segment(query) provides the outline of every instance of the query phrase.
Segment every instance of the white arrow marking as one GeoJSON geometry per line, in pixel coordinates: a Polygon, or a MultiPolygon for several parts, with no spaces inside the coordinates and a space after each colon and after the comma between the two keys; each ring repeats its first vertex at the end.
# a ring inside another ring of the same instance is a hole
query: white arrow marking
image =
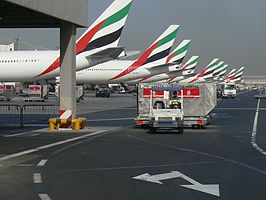
{"type": "Polygon", "coordinates": [[[216,196],[220,196],[219,187],[219,185],[217,184],[202,184],[183,174],[177,171],[173,171],[169,173],[160,174],[156,175],[151,175],[147,173],[137,176],[133,177],[133,179],[141,180],[151,182],[153,183],[164,184],[160,181],[164,180],[176,178],[182,178],[191,183],[193,185],[182,185],[180,186],[184,187],[202,192],[212,195],[216,196]]]}

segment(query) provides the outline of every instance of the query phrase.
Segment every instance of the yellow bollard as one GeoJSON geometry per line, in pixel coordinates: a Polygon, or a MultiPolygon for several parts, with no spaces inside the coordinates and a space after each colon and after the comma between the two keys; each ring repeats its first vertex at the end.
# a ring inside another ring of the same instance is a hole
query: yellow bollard
{"type": "Polygon", "coordinates": [[[86,127],[85,124],[86,118],[71,119],[73,120],[67,119],[66,119],[53,118],[49,119],[49,130],[52,130],[59,129],[61,125],[66,124],[73,124],[73,130],[77,130],[84,129],[86,127]]]}
{"type": "Polygon", "coordinates": [[[72,121],[72,122],[74,125],[73,129],[76,130],[80,130],[80,120],[76,119],[75,119],[73,120],[72,121]]]}
{"type": "Polygon", "coordinates": [[[50,120],[49,118],[49,130],[55,130],[56,119],[55,118],[51,118],[50,120]]]}

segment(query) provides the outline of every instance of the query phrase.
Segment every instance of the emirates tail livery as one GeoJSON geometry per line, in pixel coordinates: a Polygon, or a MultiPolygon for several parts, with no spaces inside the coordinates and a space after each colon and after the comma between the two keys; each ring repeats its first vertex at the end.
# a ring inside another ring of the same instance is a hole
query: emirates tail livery
{"type": "Polygon", "coordinates": [[[220,59],[216,58],[212,60],[200,73],[192,77],[178,81],[181,83],[192,83],[205,82],[207,78],[208,79],[213,77],[214,69],[215,71],[217,64],[218,66],[218,60],[220,59]]]}
{"type": "Polygon", "coordinates": [[[228,65],[226,64],[221,67],[219,72],[215,79],[218,80],[220,80],[225,74],[228,68],[228,65]]]}
{"type": "Polygon", "coordinates": [[[228,79],[233,76],[236,71],[236,69],[232,69],[228,74],[223,76],[220,80],[223,81],[228,79]]]}
{"type": "Polygon", "coordinates": [[[232,76],[231,76],[224,81],[226,83],[236,83],[241,81],[241,77],[244,72],[244,68],[246,67],[241,67],[241,68],[237,70],[237,71],[232,74],[232,76]]]}
{"type": "MultiPolygon", "coordinates": [[[[100,16],[85,32],[76,42],[76,67],[77,71],[94,65],[106,61],[117,58],[123,50],[123,48],[117,46],[131,6],[132,0],[115,0],[100,16]]],[[[0,76],[0,81],[28,81],[50,79],[59,76],[60,60],[60,53],[58,49],[57,51],[14,51],[0,52],[0,67],[1,71],[0,76]]]]}
{"type": "Polygon", "coordinates": [[[183,40],[170,54],[167,58],[166,60],[166,64],[169,63],[173,63],[174,65],[170,67],[169,68],[170,72],[160,74],[135,80],[133,80],[126,83],[128,83],[132,84],[132,83],[136,84],[137,83],[147,83],[156,82],[167,79],[171,77],[175,76],[178,74],[182,74],[182,69],[180,68],[180,64],[182,63],[191,42],[191,40],[183,40]]]}
{"type": "Polygon", "coordinates": [[[174,83],[179,81],[190,77],[194,75],[194,70],[199,60],[199,56],[193,56],[181,67],[182,73],[182,75],[176,76],[173,77],[168,79],[168,80],[165,81],[168,83],[174,83]]]}
{"type": "Polygon", "coordinates": [[[163,73],[168,70],[171,66],[166,63],[170,50],[174,42],[177,32],[179,28],[179,25],[172,25],[168,27],[168,29],[145,51],[143,52],[137,60],[112,60],[92,67],[81,71],[77,72],[76,78],[78,84],[85,83],[90,83],[94,84],[101,83],[119,83],[144,77],[149,76],[156,74],[163,73]]]}

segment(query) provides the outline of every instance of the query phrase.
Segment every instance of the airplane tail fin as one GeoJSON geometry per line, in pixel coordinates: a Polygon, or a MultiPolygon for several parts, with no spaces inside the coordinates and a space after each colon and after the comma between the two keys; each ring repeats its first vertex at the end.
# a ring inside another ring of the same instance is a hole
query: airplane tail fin
{"type": "Polygon", "coordinates": [[[172,52],[167,58],[166,63],[171,63],[180,64],[182,63],[184,58],[186,54],[188,49],[191,42],[191,40],[183,40],[172,52]]]}
{"type": "Polygon", "coordinates": [[[228,65],[226,64],[224,65],[223,65],[218,75],[219,78],[223,77],[225,74],[228,68],[228,65]]]}
{"type": "Polygon", "coordinates": [[[190,81],[189,82],[189,83],[193,83],[197,81],[202,78],[205,79],[213,77],[213,73],[218,63],[218,60],[220,59],[216,58],[212,60],[198,75],[190,81]]]}
{"type": "Polygon", "coordinates": [[[171,48],[174,42],[177,32],[179,28],[179,25],[170,25],[164,33],[160,35],[156,41],[142,54],[136,62],[145,61],[142,65],[146,64],[164,59],[169,55],[170,51],[171,48]]]}
{"type": "Polygon", "coordinates": [[[220,61],[217,65],[215,69],[214,70],[213,75],[214,77],[218,77],[218,76],[224,65],[224,61],[220,61]]]}
{"type": "Polygon", "coordinates": [[[231,78],[236,71],[236,69],[232,69],[229,73],[222,78],[224,80],[228,80],[226,79],[231,78]]]}
{"type": "Polygon", "coordinates": [[[116,76],[111,79],[112,80],[119,78],[128,74],[142,66],[149,63],[156,62],[156,64],[163,64],[165,63],[165,59],[169,53],[172,46],[174,42],[177,32],[179,28],[179,25],[170,25],[164,33],[160,35],[158,39],[145,51],[141,55],[137,60],[135,60],[133,64],[122,72],[116,76]]]}
{"type": "Polygon", "coordinates": [[[199,56],[192,56],[181,68],[182,70],[195,69],[196,66],[199,60],[199,56]]]}
{"type": "Polygon", "coordinates": [[[242,67],[236,71],[231,77],[227,79],[227,83],[232,83],[233,82],[234,83],[241,80],[241,77],[244,72],[244,68],[246,67],[242,67]]]}
{"type": "Polygon", "coordinates": [[[121,36],[122,30],[124,26],[131,6],[132,0],[115,0],[97,19],[84,33],[77,41],[76,46],[76,53],[78,54],[84,51],[87,51],[92,49],[99,48],[117,47],[119,41],[121,36]]]}
{"type": "Polygon", "coordinates": [[[216,67],[218,63],[219,58],[218,60],[218,58],[214,58],[203,70],[200,74],[200,77],[204,78],[208,78],[213,76],[213,73],[216,68],[216,67]]]}

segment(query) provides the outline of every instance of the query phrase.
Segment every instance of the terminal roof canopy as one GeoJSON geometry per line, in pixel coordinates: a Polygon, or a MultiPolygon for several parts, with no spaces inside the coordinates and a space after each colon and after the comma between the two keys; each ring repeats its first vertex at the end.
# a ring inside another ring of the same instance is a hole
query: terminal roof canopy
{"type": "Polygon", "coordinates": [[[74,24],[79,27],[83,27],[88,25],[88,0],[0,0],[0,28],[53,28],[60,27],[60,21],[66,21],[74,24]]]}

